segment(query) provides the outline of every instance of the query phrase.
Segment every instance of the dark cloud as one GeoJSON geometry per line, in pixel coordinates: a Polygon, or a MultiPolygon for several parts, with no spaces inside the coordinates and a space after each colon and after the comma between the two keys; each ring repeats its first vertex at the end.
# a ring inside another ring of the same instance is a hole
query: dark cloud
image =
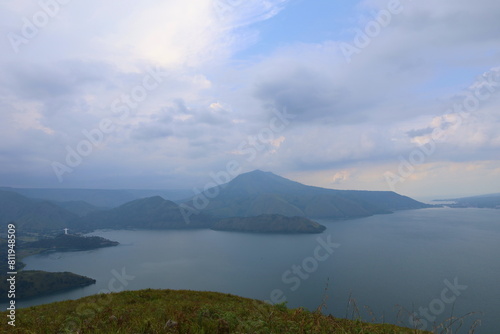
{"type": "Polygon", "coordinates": [[[407,135],[411,138],[427,135],[431,134],[434,129],[430,127],[427,127],[423,129],[414,129],[406,132],[407,135]]]}
{"type": "Polygon", "coordinates": [[[162,138],[166,138],[172,135],[174,133],[171,129],[159,126],[150,125],[146,126],[142,126],[132,131],[131,136],[133,139],[142,140],[148,141],[162,138]]]}
{"type": "Polygon", "coordinates": [[[328,117],[342,122],[349,118],[349,112],[342,107],[348,93],[345,88],[340,88],[334,79],[308,68],[296,65],[271,74],[266,78],[257,83],[254,94],[257,99],[261,100],[263,104],[268,104],[273,106],[277,110],[286,110],[300,118],[299,120],[309,120],[328,117]]]}
{"type": "Polygon", "coordinates": [[[55,64],[39,63],[12,63],[8,66],[3,66],[3,84],[8,83],[11,92],[20,98],[34,100],[40,100],[44,101],[79,93],[86,90],[94,91],[101,88],[103,84],[109,83],[109,79],[116,74],[110,66],[103,63],[97,63],[73,61],[68,61],[55,64]]]}

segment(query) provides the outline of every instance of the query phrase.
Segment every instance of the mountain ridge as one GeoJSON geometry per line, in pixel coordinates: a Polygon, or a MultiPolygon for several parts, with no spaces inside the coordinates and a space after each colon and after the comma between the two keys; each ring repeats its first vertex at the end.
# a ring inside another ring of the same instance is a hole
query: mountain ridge
{"type": "Polygon", "coordinates": [[[175,203],[165,199],[160,196],[153,196],[145,198],[134,200],[112,209],[90,213],[90,214],[75,221],[73,226],[78,229],[120,228],[170,229],[208,228],[211,221],[212,220],[204,215],[198,215],[187,221],[185,219],[179,206],[175,203]]]}
{"type": "MultiPolygon", "coordinates": [[[[305,185],[285,178],[272,173],[258,170],[239,175],[227,183],[210,189],[192,198],[190,202],[194,203],[197,196],[205,196],[208,203],[200,212],[217,217],[226,218],[237,216],[253,216],[261,214],[281,214],[287,216],[301,216],[322,219],[343,219],[369,216],[375,214],[382,214],[400,210],[424,208],[431,206],[390,191],[338,190],[305,185]],[[216,192],[218,196],[209,196],[216,192]]],[[[190,201],[183,203],[189,206],[190,201]]]]}
{"type": "Polygon", "coordinates": [[[77,218],[77,215],[49,201],[34,200],[14,192],[0,190],[0,225],[4,225],[14,221],[17,228],[26,231],[38,231],[50,229],[54,230],[66,228],[67,224],[77,218]]]}

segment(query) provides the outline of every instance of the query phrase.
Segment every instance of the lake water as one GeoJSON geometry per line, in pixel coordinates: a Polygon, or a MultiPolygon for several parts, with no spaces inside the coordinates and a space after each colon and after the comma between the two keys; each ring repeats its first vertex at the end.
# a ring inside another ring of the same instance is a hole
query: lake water
{"type": "MultiPolygon", "coordinates": [[[[347,306],[350,297],[354,299],[363,319],[397,323],[409,327],[413,326],[408,313],[415,311],[422,324],[416,326],[431,330],[434,323],[440,323],[452,315],[461,316],[470,312],[477,313],[464,319],[466,328],[476,319],[482,319],[482,325],[475,333],[500,333],[500,211],[485,209],[456,209],[442,208],[403,211],[388,215],[379,215],[361,219],[342,221],[320,221],[328,228],[324,233],[317,235],[285,235],[251,234],[205,230],[185,231],[98,231],[92,234],[120,242],[120,246],[90,251],[57,253],[32,256],[25,259],[26,270],[67,271],[95,278],[98,283],[88,287],[17,303],[22,307],[87,296],[104,290],[113,291],[159,288],[218,291],[257,299],[279,301],[286,299],[289,307],[304,307],[315,310],[326,297],[326,312],[339,317],[352,317],[353,307],[347,306]],[[400,305],[408,311],[400,313],[396,305],[400,305]],[[369,307],[375,315],[370,315],[365,306],[369,307]]],[[[458,333],[469,332],[463,329],[458,333]]]]}

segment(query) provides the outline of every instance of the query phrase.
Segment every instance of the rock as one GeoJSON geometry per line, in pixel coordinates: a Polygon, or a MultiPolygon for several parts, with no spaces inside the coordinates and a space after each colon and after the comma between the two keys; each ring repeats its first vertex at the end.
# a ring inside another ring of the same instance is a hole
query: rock
{"type": "Polygon", "coordinates": [[[168,328],[172,328],[177,326],[178,324],[177,322],[172,320],[168,320],[165,325],[164,327],[165,329],[168,328]]]}

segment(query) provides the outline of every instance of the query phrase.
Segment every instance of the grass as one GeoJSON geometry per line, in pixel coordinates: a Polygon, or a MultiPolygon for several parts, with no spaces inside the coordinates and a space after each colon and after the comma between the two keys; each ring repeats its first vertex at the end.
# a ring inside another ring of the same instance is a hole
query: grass
{"type": "Polygon", "coordinates": [[[127,291],[119,293],[95,295],[75,300],[54,303],[16,310],[16,327],[8,326],[6,319],[7,312],[1,312],[3,320],[0,326],[0,332],[30,334],[83,333],[102,334],[126,333],[137,334],[178,333],[342,333],[373,334],[391,333],[404,334],[431,333],[387,324],[372,324],[354,320],[340,319],[321,314],[321,306],[315,313],[301,308],[289,310],[285,304],[270,305],[263,302],[222,293],[175,290],[149,290],[127,291]]]}

